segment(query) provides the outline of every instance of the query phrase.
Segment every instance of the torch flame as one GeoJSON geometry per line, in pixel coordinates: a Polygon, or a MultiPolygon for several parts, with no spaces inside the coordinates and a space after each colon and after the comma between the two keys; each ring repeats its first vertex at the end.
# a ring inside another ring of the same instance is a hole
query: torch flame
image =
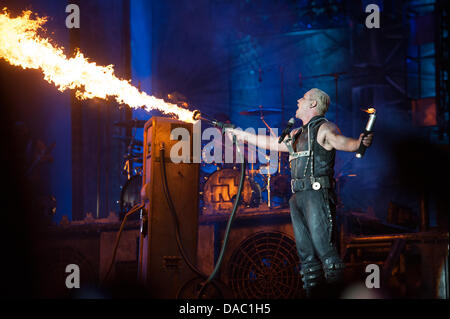
{"type": "Polygon", "coordinates": [[[89,62],[79,50],[74,57],[69,59],[63,52],[63,48],[52,44],[49,39],[40,37],[37,33],[48,20],[44,17],[31,18],[32,11],[24,11],[21,16],[11,18],[5,7],[0,15],[0,57],[15,66],[19,66],[25,69],[38,69],[42,71],[46,81],[53,84],[62,92],[68,89],[74,89],[77,99],[88,99],[97,98],[106,99],[110,96],[115,98],[118,103],[127,105],[133,108],[142,108],[148,111],[155,109],[174,116],[185,122],[193,122],[193,112],[149,95],[144,92],[141,92],[128,81],[117,78],[114,74],[113,65],[100,66],[93,62],[89,62]]]}
{"type": "Polygon", "coordinates": [[[362,110],[365,112],[370,114],[374,114],[376,112],[375,108],[370,108],[366,110],[362,110]]]}

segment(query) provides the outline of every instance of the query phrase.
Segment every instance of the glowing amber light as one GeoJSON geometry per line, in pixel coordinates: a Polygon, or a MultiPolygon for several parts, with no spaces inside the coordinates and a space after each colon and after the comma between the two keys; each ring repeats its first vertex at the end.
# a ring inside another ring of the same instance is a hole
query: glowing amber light
{"type": "Polygon", "coordinates": [[[141,92],[128,81],[117,78],[114,74],[113,65],[100,66],[93,62],[89,62],[81,52],[77,51],[75,57],[69,59],[64,53],[63,48],[51,43],[50,39],[40,37],[37,33],[38,30],[45,30],[41,27],[46,23],[47,18],[37,16],[33,20],[31,11],[24,11],[22,15],[15,18],[11,18],[5,7],[0,14],[0,58],[15,66],[19,66],[25,69],[38,69],[42,71],[45,80],[53,84],[62,92],[68,89],[73,89],[78,99],[85,99],[114,97],[118,103],[127,105],[133,108],[142,108],[148,111],[156,109],[187,122],[193,122],[193,112],[149,95],[144,92],[141,92]]]}

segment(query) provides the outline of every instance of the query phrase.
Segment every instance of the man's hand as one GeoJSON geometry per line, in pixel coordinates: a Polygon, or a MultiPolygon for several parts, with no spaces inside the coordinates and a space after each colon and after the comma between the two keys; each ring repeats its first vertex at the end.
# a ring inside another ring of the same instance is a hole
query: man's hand
{"type": "Polygon", "coordinates": [[[368,135],[364,137],[364,134],[362,133],[359,138],[359,144],[360,144],[362,140],[362,142],[364,146],[369,147],[372,143],[373,137],[373,133],[369,133],[368,135]]]}

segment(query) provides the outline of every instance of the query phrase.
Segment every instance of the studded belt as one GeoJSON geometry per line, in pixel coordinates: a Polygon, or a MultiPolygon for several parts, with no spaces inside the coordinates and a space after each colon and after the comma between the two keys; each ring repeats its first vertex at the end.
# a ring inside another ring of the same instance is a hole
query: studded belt
{"type": "Polygon", "coordinates": [[[318,190],[322,188],[331,188],[331,182],[329,176],[311,177],[313,176],[305,178],[299,179],[291,179],[291,189],[292,193],[293,193],[306,190],[318,190]]]}

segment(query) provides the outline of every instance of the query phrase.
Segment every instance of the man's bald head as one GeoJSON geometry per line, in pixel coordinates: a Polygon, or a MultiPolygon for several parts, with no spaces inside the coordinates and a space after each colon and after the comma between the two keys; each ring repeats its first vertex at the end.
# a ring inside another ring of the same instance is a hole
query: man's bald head
{"type": "Polygon", "coordinates": [[[327,93],[317,88],[314,88],[308,91],[308,93],[309,99],[314,100],[317,102],[317,112],[321,115],[323,115],[328,111],[330,103],[330,98],[327,93]]]}

